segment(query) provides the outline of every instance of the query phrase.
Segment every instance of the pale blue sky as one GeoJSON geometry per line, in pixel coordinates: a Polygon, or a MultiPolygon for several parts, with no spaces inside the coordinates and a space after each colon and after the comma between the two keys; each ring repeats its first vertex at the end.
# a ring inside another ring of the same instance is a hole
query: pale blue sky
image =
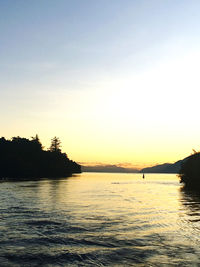
{"type": "Polygon", "coordinates": [[[199,39],[197,35],[200,33],[199,20],[199,15],[200,1],[160,1],[106,0],[97,1],[93,0],[67,1],[55,0],[37,1],[11,1],[0,1],[0,10],[1,48],[0,52],[1,62],[1,71],[3,75],[3,81],[11,83],[10,76],[11,74],[14,84],[22,82],[36,82],[36,78],[41,82],[48,82],[48,78],[60,71],[67,73],[72,74],[71,79],[77,77],[77,72],[82,70],[86,71],[110,72],[118,70],[123,72],[127,72],[119,65],[129,64],[136,69],[151,61],[156,61],[163,52],[167,53],[167,48],[164,52],[159,46],[173,39],[183,39],[183,46],[187,45],[188,39],[199,39]],[[146,56],[138,58],[138,53],[146,56]]]}
{"type": "MultiPolygon", "coordinates": [[[[41,136],[42,141],[47,145],[47,140],[56,134],[63,139],[63,148],[79,161],[104,161],[101,151],[94,147],[101,139],[103,147],[108,145],[104,135],[111,139],[116,129],[122,124],[125,132],[112,144],[112,148],[119,145],[119,141],[128,131],[130,136],[129,143],[120,146],[128,156],[120,157],[119,162],[127,161],[152,162],[148,157],[143,159],[139,154],[138,137],[142,128],[140,124],[152,126],[155,132],[149,131],[147,141],[145,135],[141,140],[141,147],[145,144],[152,144],[147,151],[151,151],[156,146],[160,147],[160,143],[156,144],[155,131],[160,136],[170,128],[177,126],[174,135],[167,135],[164,139],[173,144],[170,151],[168,144],[166,155],[171,155],[171,159],[175,160],[187,154],[192,147],[197,148],[199,140],[193,133],[200,134],[200,128],[196,124],[196,116],[190,124],[190,129],[181,142],[179,136],[184,126],[184,120],[179,124],[180,115],[187,116],[188,112],[182,109],[189,103],[190,112],[199,112],[196,109],[199,87],[198,69],[200,56],[200,1],[166,0],[149,1],[119,0],[48,0],[20,1],[0,0],[0,110],[1,134],[8,137],[19,134],[28,137],[37,133],[41,136]],[[79,153],[78,148],[82,151],[86,149],[83,144],[87,144],[88,140],[93,140],[93,148],[86,153],[79,153]],[[143,102],[144,98],[148,98],[143,112],[136,115],[139,101],[143,102]],[[113,124],[108,133],[104,133],[104,124],[109,128],[111,120],[113,124]],[[157,105],[158,105],[160,117],[156,120],[157,105]],[[129,123],[136,125],[134,129],[130,129],[129,123]],[[96,151],[96,155],[92,154],[92,149],[96,151]],[[134,156],[129,150],[135,150],[134,156]],[[81,128],[80,134],[78,129],[79,124],[81,128]],[[133,108],[126,107],[133,104],[133,108]],[[115,114],[118,118],[115,123],[115,114]],[[93,135],[89,138],[88,132],[93,135]],[[180,153],[175,152],[182,148],[180,153]],[[163,119],[167,124],[162,124],[163,119]],[[133,144],[136,139],[137,145],[133,144]]],[[[115,163],[118,159],[112,156],[110,160],[115,163]]],[[[160,154],[159,148],[155,153],[160,154]]],[[[161,160],[168,160],[163,156],[161,160]]]]}

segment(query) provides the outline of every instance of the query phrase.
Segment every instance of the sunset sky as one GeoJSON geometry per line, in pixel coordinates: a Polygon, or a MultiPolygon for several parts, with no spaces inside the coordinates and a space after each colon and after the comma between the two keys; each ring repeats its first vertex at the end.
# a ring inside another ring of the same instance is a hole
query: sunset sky
{"type": "Polygon", "coordinates": [[[73,160],[87,164],[97,163],[130,165],[140,167],[160,163],[177,161],[189,155],[193,149],[200,150],[200,124],[199,120],[200,82],[200,1],[170,0],[163,1],[159,0],[51,0],[18,1],[0,0],[0,114],[1,136],[8,138],[16,135],[29,138],[37,133],[47,149],[53,136],[58,136],[62,142],[62,149],[73,160]]]}

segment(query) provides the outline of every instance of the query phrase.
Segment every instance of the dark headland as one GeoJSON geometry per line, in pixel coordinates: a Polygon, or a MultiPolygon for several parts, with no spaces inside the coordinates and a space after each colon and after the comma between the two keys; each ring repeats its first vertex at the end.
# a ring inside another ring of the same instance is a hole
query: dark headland
{"type": "Polygon", "coordinates": [[[193,189],[200,191],[200,152],[196,152],[190,156],[182,163],[181,168],[179,172],[180,181],[184,184],[186,188],[193,189]]]}
{"type": "Polygon", "coordinates": [[[59,138],[55,137],[51,140],[51,147],[45,151],[37,135],[30,139],[18,137],[14,137],[8,140],[3,137],[0,138],[0,179],[23,179],[27,178],[31,179],[38,178],[54,178],[65,177],[69,176],[74,173],[81,173],[81,166],[75,162],[69,159],[66,153],[62,153],[60,147],[60,142],[59,138]]]}
{"type": "Polygon", "coordinates": [[[185,188],[191,189],[195,189],[199,191],[200,191],[200,152],[193,151],[195,152],[191,155],[185,158],[174,163],[168,163],[157,165],[156,165],[152,167],[145,168],[140,171],[142,173],[175,173],[179,175],[180,181],[182,183],[183,183],[185,188]]]}

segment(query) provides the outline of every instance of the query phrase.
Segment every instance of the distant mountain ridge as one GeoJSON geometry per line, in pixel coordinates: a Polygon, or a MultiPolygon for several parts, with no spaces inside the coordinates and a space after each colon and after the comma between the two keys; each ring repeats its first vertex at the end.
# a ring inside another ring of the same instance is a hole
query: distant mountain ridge
{"type": "Polygon", "coordinates": [[[138,169],[134,168],[128,168],[122,167],[115,165],[97,165],[95,166],[82,166],[82,171],[85,172],[101,172],[118,173],[135,173],[139,172],[138,169]]]}
{"type": "Polygon", "coordinates": [[[181,168],[182,163],[189,158],[187,157],[182,160],[180,160],[174,163],[167,163],[156,165],[152,167],[143,168],[143,169],[139,171],[142,173],[179,173],[179,172],[181,168]]]}
{"type": "Polygon", "coordinates": [[[85,172],[101,172],[120,173],[173,173],[178,174],[180,170],[182,165],[182,164],[191,156],[187,157],[174,163],[169,163],[159,164],[151,167],[147,167],[140,170],[133,168],[124,167],[116,165],[104,165],[99,164],[92,166],[87,166],[82,165],[82,171],[85,172]]]}

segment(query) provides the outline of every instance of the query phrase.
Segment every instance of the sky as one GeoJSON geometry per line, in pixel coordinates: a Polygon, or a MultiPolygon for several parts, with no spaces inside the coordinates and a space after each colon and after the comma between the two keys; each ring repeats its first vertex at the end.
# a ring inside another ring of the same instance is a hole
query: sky
{"type": "Polygon", "coordinates": [[[15,1],[7,0],[0,0],[0,114],[1,136],[8,138],[15,136],[30,137],[38,134],[43,145],[48,148],[52,137],[58,136],[62,143],[62,151],[67,153],[70,158],[83,164],[116,164],[141,167],[167,162],[174,162],[191,154],[192,149],[199,150],[200,144],[199,106],[200,86],[200,16],[200,1],[188,0],[86,0],[36,0],[32,1],[22,0],[15,1]]]}

